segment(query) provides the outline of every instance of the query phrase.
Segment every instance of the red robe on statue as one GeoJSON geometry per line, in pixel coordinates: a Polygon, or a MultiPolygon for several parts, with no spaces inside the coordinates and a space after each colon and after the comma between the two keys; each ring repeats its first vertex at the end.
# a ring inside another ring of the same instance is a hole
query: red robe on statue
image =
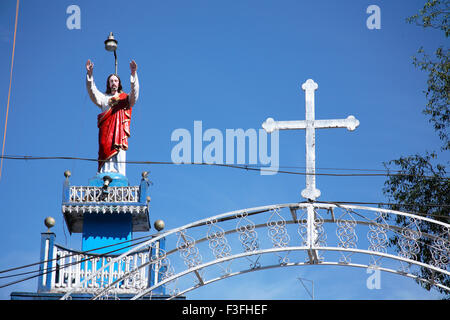
{"type": "Polygon", "coordinates": [[[111,107],[106,111],[98,115],[99,140],[98,167],[98,172],[99,172],[105,161],[108,160],[118,153],[119,149],[128,150],[128,138],[130,135],[130,123],[132,110],[129,106],[128,98],[128,94],[124,93],[120,93],[118,97],[114,97],[110,99],[110,103],[111,107]]]}

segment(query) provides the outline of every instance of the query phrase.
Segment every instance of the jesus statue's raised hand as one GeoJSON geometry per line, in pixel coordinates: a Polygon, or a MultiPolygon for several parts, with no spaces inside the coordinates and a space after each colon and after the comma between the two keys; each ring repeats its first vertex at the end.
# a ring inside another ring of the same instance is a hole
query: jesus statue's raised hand
{"type": "Polygon", "coordinates": [[[86,63],[86,68],[87,72],[90,77],[92,76],[93,70],[94,65],[93,64],[90,60],[89,58],[86,63]]]}
{"type": "Polygon", "coordinates": [[[135,61],[133,59],[130,63],[130,67],[131,75],[133,75],[134,76],[137,69],[137,65],[135,61]]]}

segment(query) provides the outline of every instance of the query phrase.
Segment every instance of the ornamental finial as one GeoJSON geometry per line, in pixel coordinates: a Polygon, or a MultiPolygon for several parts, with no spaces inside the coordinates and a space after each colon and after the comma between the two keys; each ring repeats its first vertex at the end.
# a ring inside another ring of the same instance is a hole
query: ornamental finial
{"type": "Polygon", "coordinates": [[[164,229],[165,225],[164,221],[160,219],[159,219],[155,221],[154,226],[155,228],[158,232],[164,229]]]}
{"type": "Polygon", "coordinates": [[[71,175],[71,171],[69,170],[67,170],[64,172],[64,176],[67,178],[69,178],[71,175]]]}
{"type": "Polygon", "coordinates": [[[48,228],[47,233],[51,233],[50,228],[54,227],[56,222],[55,223],[55,219],[53,217],[49,216],[50,217],[46,217],[44,221],[45,226],[48,228]]]}

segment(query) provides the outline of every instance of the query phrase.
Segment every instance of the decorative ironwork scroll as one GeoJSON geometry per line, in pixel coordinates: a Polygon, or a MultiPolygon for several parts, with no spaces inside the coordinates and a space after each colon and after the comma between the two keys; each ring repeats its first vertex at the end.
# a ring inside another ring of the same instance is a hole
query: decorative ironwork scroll
{"type": "MultiPolygon", "coordinates": [[[[251,252],[258,251],[260,247],[257,233],[255,230],[255,223],[251,221],[248,217],[248,213],[244,211],[244,212],[238,214],[235,216],[239,219],[237,224],[236,229],[239,235],[239,240],[242,245],[245,252],[251,252]]],[[[255,259],[251,257],[246,257],[251,263],[250,268],[258,268],[261,266],[259,262],[260,255],[257,255],[255,259]]]]}
{"type": "MultiPolygon", "coordinates": [[[[179,235],[177,244],[177,248],[180,254],[180,256],[183,260],[185,264],[189,269],[193,268],[202,263],[202,258],[197,247],[195,245],[195,240],[191,237],[186,234],[184,229],[178,232],[179,235]]],[[[195,270],[194,273],[196,276],[199,284],[203,284],[203,270],[195,270]]]]}
{"type": "Polygon", "coordinates": [[[431,247],[432,259],[432,264],[437,267],[443,270],[449,270],[450,250],[450,228],[446,227],[442,227],[443,231],[439,236],[434,239],[431,247]]]}
{"type": "MultiPolygon", "coordinates": [[[[357,248],[357,244],[358,238],[355,231],[356,221],[349,209],[343,208],[343,213],[336,221],[337,227],[336,234],[338,238],[338,247],[347,249],[352,248],[357,248]]],[[[341,252],[340,262],[345,263],[350,263],[351,260],[350,256],[354,253],[341,252]]]]}
{"type": "MultiPolygon", "coordinates": [[[[287,247],[289,245],[290,239],[288,232],[286,228],[286,221],[279,213],[280,209],[275,207],[271,211],[272,213],[268,220],[267,224],[268,230],[268,235],[272,243],[275,248],[287,247]]],[[[288,250],[284,256],[278,255],[280,264],[285,264],[289,262],[287,256],[290,252],[288,250]]]]}
{"type": "MultiPolygon", "coordinates": [[[[385,253],[387,252],[388,240],[387,232],[389,227],[385,219],[385,214],[381,212],[376,212],[376,217],[369,225],[369,231],[367,235],[370,244],[368,248],[369,252],[370,251],[385,253]]],[[[378,266],[382,257],[373,255],[371,255],[371,265],[378,266]]]]}
{"type": "MultiPolygon", "coordinates": [[[[401,228],[400,236],[398,240],[398,244],[400,248],[399,256],[406,259],[415,260],[417,259],[417,255],[420,251],[420,247],[418,241],[422,235],[419,227],[419,223],[415,218],[407,217],[406,216],[407,222],[406,226],[401,228]]],[[[409,264],[407,265],[401,260],[401,269],[404,273],[409,271],[409,264]]]]}
{"type": "MultiPolygon", "coordinates": [[[[231,248],[226,238],[224,229],[219,226],[216,219],[207,221],[209,228],[207,232],[207,236],[209,247],[212,251],[215,258],[218,259],[232,255],[231,254],[231,248]]],[[[229,261],[225,268],[222,268],[225,273],[231,273],[230,267],[231,261],[229,261]]]]}

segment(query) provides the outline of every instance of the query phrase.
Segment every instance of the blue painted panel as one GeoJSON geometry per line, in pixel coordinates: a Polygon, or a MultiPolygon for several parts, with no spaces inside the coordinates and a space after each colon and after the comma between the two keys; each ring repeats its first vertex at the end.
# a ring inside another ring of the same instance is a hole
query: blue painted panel
{"type": "Polygon", "coordinates": [[[39,265],[38,291],[39,292],[47,292],[51,290],[52,284],[52,272],[54,263],[55,263],[53,259],[53,255],[55,240],[56,235],[51,232],[41,233],[41,239],[40,260],[47,262],[39,265]]]}
{"type": "Polygon", "coordinates": [[[96,186],[100,187],[103,186],[104,180],[103,182],[103,177],[106,176],[110,176],[113,180],[110,184],[110,186],[129,186],[129,183],[127,177],[119,173],[99,173],[94,177],[90,179],[89,178],[88,185],[91,186],[96,186]]]}
{"type": "MultiPolygon", "coordinates": [[[[132,219],[131,214],[105,214],[107,215],[93,213],[91,214],[84,214],[82,244],[82,250],[86,251],[115,244],[132,239],[132,219]]],[[[127,251],[128,249],[119,250],[112,252],[111,251],[128,246],[132,243],[127,243],[98,250],[92,251],[92,253],[104,253],[119,254],[127,251]]]]}
{"type": "MultiPolygon", "coordinates": [[[[131,214],[125,214],[121,213],[113,214],[98,214],[94,213],[84,215],[83,225],[82,250],[85,251],[107,246],[115,244],[132,239],[132,219],[131,214]]],[[[110,183],[110,186],[130,186],[127,177],[118,173],[100,173],[88,180],[88,185],[102,187],[104,182],[102,177],[109,176],[114,180],[110,183]]],[[[115,246],[93,251],[92,253],[107,253],[117,249],[112,254],[119,254],[128,250],[126,249],[118,250],[131,244],[129,242],[124,244],[115,246]]]]}

